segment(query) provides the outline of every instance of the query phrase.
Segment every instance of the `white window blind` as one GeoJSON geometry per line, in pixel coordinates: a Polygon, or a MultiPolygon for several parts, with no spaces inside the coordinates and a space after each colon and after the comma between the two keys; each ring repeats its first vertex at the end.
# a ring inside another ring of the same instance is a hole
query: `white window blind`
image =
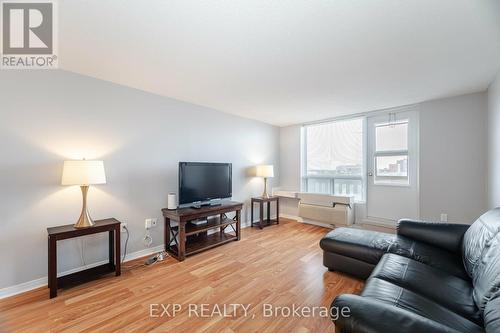
{"type": "Polygon", "coordinates": [[[352,195],[358,201],[364,200],[364,189],[363,172],[364,168],[363,147],[363,140],[364,118],[352,119],[304,126],[303,134],[303,168],[302,183],[303,191],[307,192],[340,195],[352,195]]]}

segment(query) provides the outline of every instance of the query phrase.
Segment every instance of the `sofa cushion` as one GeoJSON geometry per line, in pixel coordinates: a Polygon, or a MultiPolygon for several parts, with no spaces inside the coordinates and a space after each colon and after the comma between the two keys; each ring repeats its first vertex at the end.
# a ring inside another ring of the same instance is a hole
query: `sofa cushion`
{"type": "Polygon", "coordinates": [[[327,252],[331,252],[356,259],[367,263],[376,265],[385,253],[395,253],[443,270],[453,275],[467,279],[468,277],[463,267],[461,258],[453,253],[422,242],[419,242],[403,236],[353,228],[337,228],[324,236],[320,243],[321,248],[327,252]]]}
{"type": "Polygon", "coordinates": [[[323,255],[323,265],[332,271],[337,271],[345,273],[363,280],[365,280],[369,277],[376,265],[365,262],[354,258],[341,255],[333,252],[329,252],[325,251],[323,255]]]}
{"type": "Polygon", "coordinates": [[[394,243],[388,250],[388,253],[397,254],[401,256],[406,257],[425,264],[444,271],[452,275],[465,279],[469,279],[469,278],[463,266],[462,260],[459,255],[425,243],[413,240],[403,236],[397,236],[394,243]]]}
{"type": "Polygon", "coordinates": [[[461,332],[411,311],[385,303],[379,301],[371,298],[363,297],[356,295],[344,294],[336,297],[331,305],[331,309],[332,319],[335,323],[335,332],[348,333],[448,333],[461,333],[461,332]],[[338,315],[338,309],[348,308],[350,310],[347,316],[338,315]]]}
{"type": "Polygon", "coordinates": [[[397,224],[397,234],[403,236],[438,247],[445,250],[455,253],[460,253],[464,234],[470,226],[470,224],[442,223],[430,222],[408,219],[400,219],[397,224]]]}
{"type": "Polygon", "coordinates": [[[377,278],[370,278],[367,283],[361,295],[363,297],[376,300],[417,314],[421,316],[437,322],[461,332],[485,332],[482,328],[472,321],[417,293],[401,287],[387,281],[377,278]]]}
{"type": "Polygon", "coordinates": [[[472,278],[474,277],[474,273],[485,249],[492,240],[500,234],[500,207],[489,211],[479,217],[464,234],[462,246],[462,253],[464,265],[468,275],[472,278]]]}
{"type": "Polygon", "coordinates": [[[393,254],[387,254],[382,257],[380,262],[369,277],[384,280],[425,297],[470,320],[478,324],[482,325],[482,319],[480,311],[476,306],[472,297],[473,289],[471,281],[456,277],[443,271],[408,258],[393,254]]]}
{"type": "Polygon", "coordinates": [[[320,242],[320,246],[324,251],[336,253],[372,264],[376,265],[379,261],[382,255],[386,253],[388,248],[393,244],[396,236],[392,234],[377,232],[366,230],[351,228],[337,228],[327,233],[320,242]]]}
{"type": "Polygon", "coordinates": [[[481,259],[476,263],[476,267],[474,271],[473,281],[474,289],[473,295],[477,306],[483,311],[487,303],[498,295],[500,294],[500,241],[494,237],[485,247],[481,259]]]}
{"type": "Polygon", "coordinates": [[[487,333],[496,333],[500,332],[500,296],[499,296],[489,301],[486,306],[484,312],[484,325],[487,333]]]}
{"type": "Polygon", "coordinates": [[[483,310],[490,299],[494,298],[499,293],[500,285],[500,208],[496,208],[485,213],[477,220],[473,224],[465,234],[462,247],[463,251],[463,261],[468,274],[472,277],[474,288],[473,297],[479,309],[483,310]]]}

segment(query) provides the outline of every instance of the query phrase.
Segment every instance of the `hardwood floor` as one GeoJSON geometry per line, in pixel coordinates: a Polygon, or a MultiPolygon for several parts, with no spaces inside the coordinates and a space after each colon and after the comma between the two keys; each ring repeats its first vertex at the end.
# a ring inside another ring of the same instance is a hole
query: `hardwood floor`
{"type": "Polygon", "coordinates": [[[143,259],[125,263],[120,277],[110,276],[65,290],[60,290],[57,298],[50,300],[48,288],[38,289],[0,301],[0,332],[6,332],[330,332],[334,332],[334,327],[329,318],[320,317],[304,318],[278,316],[270,318],[264,317],[263,308],[265,303],[277,306],[329,306],[334,297],[341,293],[359,293],[364,282],[338,273],[328,271],[322,264],[322,253],[318,244],[327,229],[283,219],[281,225],[268,227],[263,230],[256,228],[246,228],[242,230],[242,240],[228,244],[188,258],[181,263],[171,258],[148,267],[142,266],[143,259]],[[234,317],[215,316],[211,318],[196,317],[196,313],[202,316],[201,304],[206,304],[209,313],[217,306],[221,308],[226,304],[230,311],[235,302],[249,307],[248,316],[240,307],[234,317]],[[181,310],[173,316],[171,305],[166,316],[161,305],[153,306],[153,314],[159,317],[150,317],[150,304],[180,304],[181,310]],[[193,305],[190,314],[189,303],[198,305],[195,313],[193,305]]]}

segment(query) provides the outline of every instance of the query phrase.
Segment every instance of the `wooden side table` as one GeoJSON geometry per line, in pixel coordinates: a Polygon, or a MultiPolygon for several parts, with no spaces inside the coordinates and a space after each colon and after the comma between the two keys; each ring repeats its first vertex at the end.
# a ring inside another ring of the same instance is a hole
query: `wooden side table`
{"type": "Polygon", "coordinates": [[[259,228],[263,230],[263,227],[268,226],[274,224],[279,224],[279,197],[273,196],[268,198],[264,197],[255,197],[251,198],[251,225],[253,228],[254,222],[254,204],[257,203],[259,204],[259,228]],[[276,219],[271,219],[271,205],[272,201],[276,203],[276,219]],[[267,204],[267,217],[266,222],[264,225],[264,204],[267,204]]]}
{"type": "Polygon", "coordinates": [[[48,286],[50,289],[50,298],[56,297],[58,288],[67,285],[73,284],[90,280],[100,275],[107,274],[114,271],[116,276],[121,275],[120,232],[120,222],[113,218],[96,221],[93,227],[82,229],[74,228],[73,224],[47,228],[48,236],[48,286]],[[57,278],[57,241],[67,239],[74,238],[86,235],[100,233],[103,232],[109,232],[109,262],[105,264],[95,267],[57,278]]]}

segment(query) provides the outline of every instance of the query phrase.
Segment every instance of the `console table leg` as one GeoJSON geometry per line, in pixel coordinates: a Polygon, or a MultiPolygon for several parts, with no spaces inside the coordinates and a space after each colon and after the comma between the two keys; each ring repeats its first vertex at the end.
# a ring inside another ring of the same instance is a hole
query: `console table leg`
{"type": "Polygon", "coordinates": [[[165,216],[164,221],[165,221],[164,232],[165,250],[166,251],[168,251],[170,246],[170,241],[171,243],[170,236],[171,232],[170,227],[170,218],[166,218],[165,216]]]}
{"type": "Polygon", "coordinates": [[[271,222],[271,202],[267,202],[267,224],[270,224],[271,222]]]}
{"type": "Polygon", "coordinates": [[[50,298],[53,298],[57,296],[57,246],[56,239],[54,239],[49,236],[48,240],[49,244],[48,263],[49,261],[48,283],[50,287],[50,298]]]}
{"type": "Polygon", "coordinates": [[[51,282],[50,276],[51,270],[51,258],[50,254],[51,252],[50,241],[50,237],[46,238],[48,239],[47,243],[48,247],[47,249],[48,259],[47,273],[48,277],[48,284],[47,286],[50,290],[51,282]]]}
{"type": "Polygon", "coordinates": [[[276,200],[276,223],[279,224],[280,224],[280,199],[276,200]]]}
{"type": "Polygon", "coordinates": [[[237,217],[236,230],[237,240],[240,240],[241,238],[241,210],[237,210],[236,213],[237,217]]]}
{"type": "MultiPolygon", "coordinates": [[[[219,232],[222,237],[222,233],[223,234],[225,229],[221,226],[219,229],[219,232]]],[[[225,214],[220,214],[219,217],[221,222],[222,222],[224,217],[223,215],[225,214]]]]}
{"type": "Polygon", "coordinates": [[[278,225],[279,223],[279,197],[277,201],[276,199],[276,219],[278,225]]]}
{"type": "Polygon", "coordinates": [[[120,227],[120,225],[116,225],[118,226],[115,229],[115,276],[120,276],[121,274],[121,247],[120,227]]]}
{"type": "Polygon", "coordinates": [[[254,221],[254,202],[252,198],[251,203],[251,208],[250,206],[251,212],[251,227],[253,227],[254,221]]]}
{"type": "Polygon", "coordinates": [[[185,247],[186,243],[185,228],[185,223],[183,222],[179,222],[179,249],[178,254],[180,262],[185,260],[185,247]]]}
{"type": "Polygon", "coordinates": [[[114,231],[115,230],[107,232],[109,233],[108,248],[109,246],[109,266],[110,270],[112,269],[116,269],[116,265],[114,263],[115,258],[114,253],[115,242],[114,235],[114,231]]]}
{"type": "Polygon", "coordinates": [[[259,205],[260,210],[259,215],[260,215],[259,228],[262,229],[263,229],[264,212],[263,203],[264,202],[260,202],[259,205]]]}

